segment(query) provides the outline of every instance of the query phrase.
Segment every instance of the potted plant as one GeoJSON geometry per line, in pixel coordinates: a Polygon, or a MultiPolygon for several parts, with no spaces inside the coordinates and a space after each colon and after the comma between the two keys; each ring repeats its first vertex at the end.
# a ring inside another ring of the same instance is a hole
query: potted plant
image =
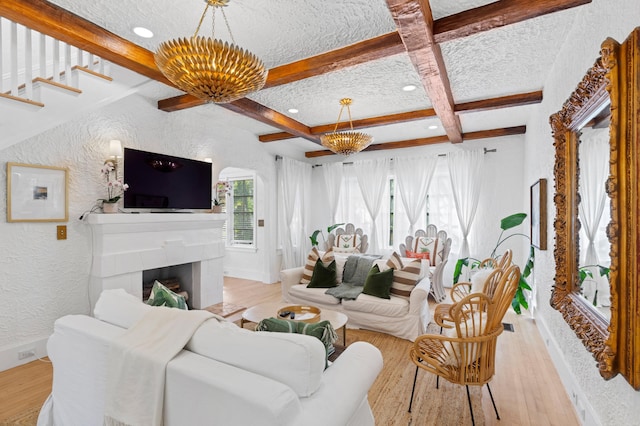
{"type": "MultiPolygon", "coordinates": [[[[528,309],[528,303],[525,296],[524,291],[527,290],[531,291],[531,288],[526,279],[530,276],[534,266],[535,254],[534,246],[530,244],[529,255],[524,268],[522,270],[518,288],[512,302],[512,307],[517,314],[521,314],[521,308],[528,309]]],[[[496,258],[498,247],[508,239],[515,236],[522,236],[526,238],[530,241],[530,236],[520,233],[513,233],[503,238],[504,232],[521,224],[527,216],[526,213],[516,213],[502,219],[500,225],[501,231],[496,244],[489,257],[496,258]]],[[[474,268],[479,265],[480,260],[469,257],[457,260],[455,267],[453,280],[454,284],[457,283],[462,271],[463,266],[474,268]]]]}
{"type": "Polygon", "coordinates": [[[213,201],[212,212],[215,213],[222,213],[222,206],[217,198],[216,197],[213,201]]]}
{"type": "Polygon", "coordinates": [[[107,160],[102,167],[101,172],[105,180],[105,184],[107,189],[107,198],[99,199],[102,203],[102,209],[103,213],[118,213],[118,202],[129,187],[126,183],[123,182],[122,178],[117,178],[117,173],[113,162],[107,160]]]}
{"type": "Polygon", "coordinates": [[[222,213],[223,205],[220,200],[224,198],[231,193],[231,183],[227,181],[218,181],[215,185],[215,198],[211,201],[213,202],[212,209],[212,213],[222,213]]]}
{"type": "MultiPolygon", "coordinates": [[[[322,235],[323,242],[327,243],[326,242],[324,235],[320,229],[316,229],[312,234],[312,235],[308,237],[310,238],[312,247],[315,247],[319,245],[318,239],[318,235],[322,235]]],[[[340,226],[344,225],[346,223],[338,223],[327,227],[327,232],[328,234],[332,232],[332,231],[340,226]]]]}

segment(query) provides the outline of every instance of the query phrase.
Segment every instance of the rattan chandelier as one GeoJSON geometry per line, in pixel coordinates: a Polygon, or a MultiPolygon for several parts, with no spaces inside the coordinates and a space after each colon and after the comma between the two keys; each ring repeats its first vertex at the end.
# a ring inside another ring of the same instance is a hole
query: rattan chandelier
{"type": "Polygon", "coordinates": [[[230,0],[205,0],[206,6],[195,32],[191,38],[179,38],[161,43],[154,56],[156,64],[163,74],[180,89],[198,98],[216,103],[227,103],[241,98],[262,88],[266,82],[267,72],[262,61],[253,54],[237,46],[232,34],[223,8],[228,4],[230,0]],[[215,38],[215,17],[217,9],[220,9],[232,41],[229,43],[215,38]],[[197,35],[210,6],[213,8],[212,25],[212,38],[197,35]]]}
{"type": "Polygon", "coordinates": [[[370,145],[374,138],[367,134],[353,131],[353,126],[350,109],[353,100],[349,98],[342,98],[340,102],[341,107],[337,122],[333,132],[321,136],[321,144],[335,153],[347,156],[361,151],[370,145]],[[351,131],[343,132],[336,132],[345,106],[347,107],[348,114],[351,131]]]}

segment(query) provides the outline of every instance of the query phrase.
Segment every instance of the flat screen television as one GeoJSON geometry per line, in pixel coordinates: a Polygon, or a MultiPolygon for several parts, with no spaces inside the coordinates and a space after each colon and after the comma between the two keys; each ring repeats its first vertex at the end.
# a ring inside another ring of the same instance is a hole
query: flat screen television
{"type": "Polygon", "coordinates": [[[210,209],[212,198],[212,167],[211,163],[128,148],[124,148],[124,182],[130,186],[124,195],[124,208],[134,211],[156,211],[163,212],[170,211],[210,209]]]}

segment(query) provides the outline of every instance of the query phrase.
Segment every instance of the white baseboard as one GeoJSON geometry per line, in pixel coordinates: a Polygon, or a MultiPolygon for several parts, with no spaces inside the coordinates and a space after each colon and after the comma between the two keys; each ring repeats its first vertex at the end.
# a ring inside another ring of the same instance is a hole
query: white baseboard
{"type": "Polygon", "coordinates": [[[45,357],[47,354],[46,349],[46,345],[48,338],[41,338],[43,339],[36,340],[29,343],[25,343],[12,347],[0,351],[0,371],[4,371],[33,361],[39,358],[45,357]],[[19,359],[19,353],[32,351],[34,354],[23,359],[19,359]]]}
{"type": "Polygon", "coordinates": [[[224,276],[227,276],[237,278],[250,280],[263,282],[264,275],[262,271],[253,271],[242,268],[234,269],[236,268],[230,268],[224,267],[224,276]]]}
{"type": "Polygon", "coordinates": [[[560,349],[556,341],[551,334],[545,321],[539,315],[535,320],[538,329],[540,333],[562,382],[576,413],[579,420],[583,426],[600,426],[602,425],[597,414],[588,400],[581,387],[578,383],[560,349]]]}

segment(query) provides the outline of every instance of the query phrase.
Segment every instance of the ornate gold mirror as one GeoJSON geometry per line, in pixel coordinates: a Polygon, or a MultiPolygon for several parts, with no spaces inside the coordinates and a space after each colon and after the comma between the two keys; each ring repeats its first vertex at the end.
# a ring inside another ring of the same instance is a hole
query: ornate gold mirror
{"type": "Polygon", "coordinates": [[[640,341],[636,336],[640,331],[639,253],[640,209],[639,179],[640,159],[638,150],[640,106],[640,28],[636,28],[623,44],[607,38],[601,47],[601,55],[560,110],[550,118],[556,152],[554,172],[556,216],[554,223],[556,237],[554,253],[556,265],[555,283],[551,299],[551,305],[559,311],[597,361],[600,374],[607,380],[620,372],[636,390],[640,388],[640,341]]]}

